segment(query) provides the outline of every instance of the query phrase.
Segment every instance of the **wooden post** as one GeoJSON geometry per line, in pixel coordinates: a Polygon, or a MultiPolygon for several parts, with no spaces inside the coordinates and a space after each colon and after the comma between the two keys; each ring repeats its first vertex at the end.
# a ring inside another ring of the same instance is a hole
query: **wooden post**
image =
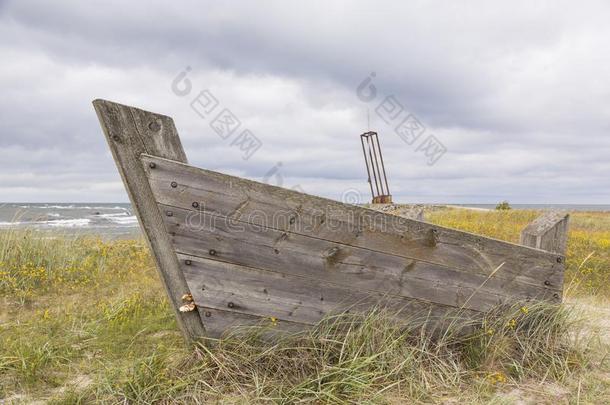
{"type": "Polygon", "coordinates": [[[537,218],[528,225],[521,231],[520,240],[520,244],[525,246],[532,247],[563,255],[565,255],[567,240],[567,235],[569,218],[569,214],[561,211],[550,211],[537,218]]]}
{"type": "Polygon", "coordinates": [[[191,294],[163,222],[162,216],[156,203],[145,172],[139,157],[144,153],[185,163],[187,160],[172,118],[104,100],[94,100],[93,104],[135,211],[148,242],[163,283],[176,314],[176,318],[185,338],[189,341],[205,336],[205,330],[197,310],[190,312],[180,312],[179,308],[183,305],[182,296],[191,294]]]}

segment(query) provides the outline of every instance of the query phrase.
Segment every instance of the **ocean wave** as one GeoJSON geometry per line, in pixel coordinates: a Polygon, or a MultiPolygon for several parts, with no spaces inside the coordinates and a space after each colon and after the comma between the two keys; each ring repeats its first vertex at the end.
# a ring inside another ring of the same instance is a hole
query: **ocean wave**
{"type": "Polygon", "coordinates": [[[91,222],[91,220],[86,218],[82,218],[78,219],[55,220],[47,221],[44,225],[55,227],[83,227],[88,226],[91,222]]]}
{"type": "Polygon", "coordinates": [[[95,217],[100,218],[111,218],[128,216],[129,214],[126,212],[119,212],[121,213],[102,214],[95,214],[95,217]]]}
{"type": "Polygon", "coordinates": [[[13,207],[16,207],[26,209],[56,209],[85,210],[116,210],[129,211],[129,208],[125,207],[117,206],[83,206],[71,204],[61,205],[35,204],[29,205],[17,205],[13,207]]]}
{"type": "Polygon", "coordinates": [[[24,224],[24,222],[19,222],[15,221],[11,222],[4,222],[0,221],[0,227],[7,227],[16,226],[24,224]]]}
{"type": "Polygon", "coordinates": [[[112,222],[121,225],[134,225],[138,223],[137,217],[135,216],[130,216],[124,217],[120,216],[116,216],[114,217],[110,217],[106,219],[108,219],[112,222]]]}
{"type": "Polygon", "coordinates": [[[62,220],[36,221],[20,221],[4,222],[0,222],[0,227],[27,226],[33,226],[38,227],[42,226],[61,227],[81,227],[88,226],[92,222],[88,219],[64,219],[62,220]]]}

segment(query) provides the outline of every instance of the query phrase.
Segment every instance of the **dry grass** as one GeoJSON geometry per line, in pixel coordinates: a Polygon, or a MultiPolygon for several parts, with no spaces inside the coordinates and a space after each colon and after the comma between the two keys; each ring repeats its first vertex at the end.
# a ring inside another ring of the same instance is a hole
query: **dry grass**
{"type": "MultiPolygon", "coordinates": [[[[144,245],[141,241],[104,241],[96,239],[14,232],[0,234],[0,397],[15,402],[43,399],[55,403],[204,403],[217,401],[227,403],[354,403],[520,403],[610,403],[610,369],[608,365],[608,280],[610,216],[603,214],[577,214],[573,216],[568,257],[571,302],[561,306],[518,304],[492,312],[477,324],[454,323],[448,332],[433,339],[421,332],[421,324],[414,322],[398,326],[382,308],[364,316],[344,315],[330,318],[308,333],[287,337],[271,344],[260,339],[260,330],[229,336],[211,346],[191,349],[184,346],[144,245]]],[[[450,209],[429,215],[431,221],[516,242],[520,228],[537,215],[533,211],[475,212],[450,209]]]]}

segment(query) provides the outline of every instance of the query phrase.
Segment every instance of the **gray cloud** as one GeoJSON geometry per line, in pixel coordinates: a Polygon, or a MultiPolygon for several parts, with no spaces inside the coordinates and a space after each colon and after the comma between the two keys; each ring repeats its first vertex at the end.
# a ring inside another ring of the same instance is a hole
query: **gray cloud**
{"type": "Polygon", "coordinates": [[[279,161],[286,186],[300,185],[308,192],[338,198],[346,187],[368,192],[358,136],[366,127],[366,109],[370,110],[372,128],[380,132],[392,190],[398,200],[415,201],[493,202],[507,198],[515,202],[574,202],[607,203],[610,192],[608,176],[610,106],[610,57],[604,50],[610,38],[606,17],[610,7],[601,1],[548,3],[513,2],[504,6],[483,1],[458,3],[411,2],[403,5],[386,2],[268,2],[245,4],[234,2],[102,2],[98,3],[9,1],[0,4],[0,84],[3,96],[0,102],[0,200],[63,201],[113,201],[127,200],[90,103],[93,98],[106,98],[174,116],[191,163],[259,180],[279,161]],[[263,148],[248,161],[242,161],[240,152],[218,137],[188,106],[188,98],[179,98],[170,91],[171,80],[188,64],[195,90],[209,89],[263,141],[263,148]],[[407,145],[372,111],[384,96],[392,94],[448,147],[449,152],[434,166],[427,166],[423,155],[407,145]],[[355,87],[373,70],[379,98],[367,106],[355,96],[355,87]]]}

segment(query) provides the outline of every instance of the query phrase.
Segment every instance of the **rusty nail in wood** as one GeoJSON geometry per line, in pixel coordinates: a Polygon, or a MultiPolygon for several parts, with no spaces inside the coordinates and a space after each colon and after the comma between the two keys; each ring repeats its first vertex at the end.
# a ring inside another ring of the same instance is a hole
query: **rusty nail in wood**
{"type": "Polygon", "coordinates": [[[211,317],[211,312],[207,311],[205,313],[205,317],[211,317]]]}
{"type": "Polygon", "coordinates": [[[172,188],[176,188],[178,186],[177,182],[173,181],[172,183],[171,181],[171,186],[172,188]]]}
{"type": "Polygon", "coordinates": [[[199,207],[199,203],[197,202],[193,202],[192,205],[193,208],[197,208],[199,207]]]}
{"type": "Polygon", "coordinates": [[[550,286],[550,282],[547,280],[545,280],[544,283],[545,286],[550,286]]]}
{"type": "Polygon", "coordinates": [[[156,168],[156,164],[153,162],[152,161],[149,165],[150,168],[152,169],[156,168]]]}
{"type": "Polygon", "coordinates": [[[217,252],[213,249],[210,249],[209,252],[210,255],[215,256],[217,252]]]}
{"type": "Polygon", "coordinates": [[[229,308],[234,308],[234,306],[235,306],[233,302],[229,302],[228,305],[229,308]]]}
{"type": "Polygon", "coordinates": [[[557,256],[557,263],[562,263],[563,259],[560,255],[558,258],[557,256]]]}
{"type": "Polygon", "coordinates": [[[192,261],[190,260],[185,260],[185,264],[187,265],[191,265],[192,263],[192,261]]]}
{"type": "Polygon", "coordinates": [[[553,297],[557,299],[559,298],[559,294],[557,293],[556,293],[552,295],[554,296],[553,297]]]}
{"type": "Polygon", "coordinates": [[[166,214],[168,217],[172,217],[173,216],[173,212],[171,211],[167,211],[166,214]]]}

